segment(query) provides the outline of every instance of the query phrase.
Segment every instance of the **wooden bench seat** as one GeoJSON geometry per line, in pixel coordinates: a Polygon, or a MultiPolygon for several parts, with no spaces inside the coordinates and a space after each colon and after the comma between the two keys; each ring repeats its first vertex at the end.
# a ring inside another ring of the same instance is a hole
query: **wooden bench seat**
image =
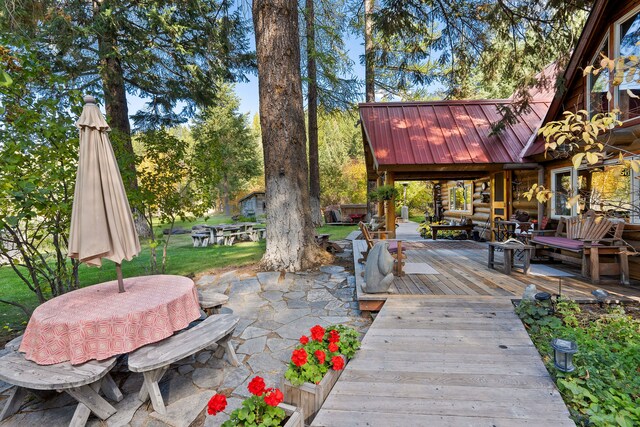
{"type": "Polygon", "coordinates": [[[619,275],[621,284],[629,284],[629,275],[628,258],[625,244],[621,237],[624,229],[625,221],[598,216],[591,209],[582,216],[561,218],[557,230],[533,231],[533,238],[529,241],[535,248],[537,257],[543,255],[553,259],[581,266],[581,273],[583,277],[590,278],[593,284],[600,284],[600,275],[619,275]],[[612,258],[614,262],[604,262],[605,257],[612,258]],[[553,232],[553,236],[545,235],[553,232]]]}
{"type": "Polygon", "coordinates": [[[204,247],[208,246],[209,241],[210,237],[210,233],[201,232],[199,233],[192,233],[191,235],[193,242],[193,246],[196,247],[204,247]]]}
{"type": "Polygon", "coordinates": [[[453,225],[438,224],[434,225],[430,225],[432,233],[432,240],[436,240],[438,231],[442,230],[457,231],[466,231],[467,239],[471,239],[471,234],[474,228],[474,224],[458,225],[453,225]]]}
{"type": "Polygon", "coordinates": [[[144,377],[144,382],[138,398],[143,402],[150,398],[155,411],[161,414],[166,414],[166,410],[158,383],[169,368],[171,364],[185,358],[217,343],[225,350],[230,363],[234,366],[240,365],[230,340],[232,333],[239,321],[239,317],[229,314],[217,314],[208,317],[193,328],[185,330],[162,341],[145,346],[135,351],[129,355],[128,362],[129,369],[134,372],[142,372],[144,377]]]}
{"type": "Polygon", "coordinates": [[[11,351],[18,351],[21,344],[22,343],[23,335],[21,335],[17,337],[6,343],[4,348],[11,351]]]}
{"type": "Polygon", "coordinates": [[[116,365],[116,357],[101,361],[90,361],[80,365],[72,365],[68,362],[51,365],[40,365],[26,359],[23,353],[12,352],[0,358],[0,380],[15,386],[0,415],[0,422],[18,411],[28,391],[41,391],[54,390],[60,392],[66,392],[79,402],[69,426],[84,426],[92,412],[101,419],[105,420],[115,413],[116,409],[98,394],[100,388],[108,399],[116,401],[122,400],[123,396],[108,372],[116,365]]]}
{"type": "Polygon", "coordinates": [[[217,314],[221,306],[227,303],[229,299],[227,295],[210,290],[206,290],[198,289],[199,302],[200,306],[205,313],[209,316],[213,314],[217,314]]]}

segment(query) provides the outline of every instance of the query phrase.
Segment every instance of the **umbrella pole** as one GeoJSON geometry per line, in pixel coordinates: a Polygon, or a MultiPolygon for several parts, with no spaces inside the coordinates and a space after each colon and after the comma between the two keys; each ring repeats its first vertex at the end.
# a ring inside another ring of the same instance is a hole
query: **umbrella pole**
{"type": "Polygon", "coordinates": [[[120,263],[116,263],[117,280],[118,282],[119,293],[124,293],[125,291],[123,282],[122,269],[122,268],[120,263]]]}

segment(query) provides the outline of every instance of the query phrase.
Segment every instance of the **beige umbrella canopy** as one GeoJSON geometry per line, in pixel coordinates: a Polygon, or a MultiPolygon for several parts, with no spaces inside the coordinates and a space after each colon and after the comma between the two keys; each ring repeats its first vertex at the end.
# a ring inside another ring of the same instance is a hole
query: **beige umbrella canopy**
{"type": "Polygon", "coordinates": [[[110,129],[95,102],[95,98],[91,96],[84,96],[85,105],[81,116],[76,124],[80,133],[80,142],[78,168],[72,213],[69,243],[69,256],[89,265],[101,266],[103,257],[116,263],[120,293],[124,291],[122,280],[121,263],[123,259],[130,260],[140,252],[140,246],[127,197],[112,147],[107,133],[110,129]]]}

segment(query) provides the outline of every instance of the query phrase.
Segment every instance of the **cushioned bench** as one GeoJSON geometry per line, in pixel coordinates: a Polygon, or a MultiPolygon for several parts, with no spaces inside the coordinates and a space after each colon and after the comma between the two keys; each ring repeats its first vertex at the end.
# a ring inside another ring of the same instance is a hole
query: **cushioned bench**
{"type": "Polygon", "coordinates": [[[217,314],[208,317],[193,328],[185,330],[162,341],[145,346],[135,351],[129,355],[128,362],[129,369],[134,372],[142,372],[144,377],[144,382],[139,394],[139,399],[143,402],[150,398],[155,411],[161,414],[166,414],[166,410],[158,383],[169,368],[172,363],[185,358],[217,343],[225,350],[230,363],[234,366],[240,366],[230,340],[239,318],[230,314],[217,314]]]}
{"type": "Polygon", "coordinates": [[[536,256],[545,255],[551,258],[569,263],[580,265],[583,277],[590,277],[592,284],[599,284],[601,275],[619,275],[621,284],[629,284],[628,258],[625,243],[621,238],[625,223],[621,220],[598,217],[592,209],[580,217],[560,218],[557,230],[534,231],[530,242],[536,249],[536,256]],[[602,262],[605,257],[613,258],[614,262],[602,262]],[[543,234],[554,232],[552,237],[543,234]]]}

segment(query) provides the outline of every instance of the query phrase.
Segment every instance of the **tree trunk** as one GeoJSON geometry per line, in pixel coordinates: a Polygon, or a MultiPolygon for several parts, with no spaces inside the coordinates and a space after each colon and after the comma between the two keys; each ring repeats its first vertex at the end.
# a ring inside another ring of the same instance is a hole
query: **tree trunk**
{"type": "Polygon", "coordinates": [[[322,221],[320,197],[319,157],[318,150],[318,137],[317,86],[317,70],[315,54],[315,23],[314,0],[306,0],[306,25],[307,47],[308,99],[308,105],[307,109],[308,119],[309,159],[310,201],[310,210],[314,227],[318,227],[322,225],[322,221]]]}
{"type": "Polygon", "coordinates": [[[224,215],[227,216],[231,216],[231,210],[229,192],[229,188],[228,179],[225,173],[225,176],[223,180],[223,185],[224,215]]]}
{"type": "Polygon", "coordinates": [[[263,144],[267,205],[267,236],[266,251],[262,260],[263,269],[297,271],[313,267],[326,258],[325,254],[315,242],[314,231],[309,210],[309,186],[305,128],[300,67],[300,52],[297,2],[293,0],[253,0],[252,10],[255,32],[259,82],[260,116],[263,144]]]}
{"type": "Polygon", "coordinates": [[[365,40],[365,80],[366,102],[375,102],[375,83],[374,62],[373,39],[373,25],[372,16],[374,5],[374,0],[364,0],[365,26],[365,32],[364,36],[365,40]]]}
{"type": "MultiPolygon", "coordinates": [[[[98,47],[100,62],[100,72],[103,88],[105,104],[106,118],[111,129],[110,138],[123,180],[126,189],[131,193],[135,194],[138,190],[135,155],[133,150],[124,78],[124,74],[118,52],[117,33],[113,27],[105,26],[104,30],[98,34],[98,47]]],[[[136,229],[140,237],[150,237],[150,230],[144,217],[134,205],[133,213],[136,229]]],[[[104,1],[94,1],[94,16],[98,14],[104,1]]]]}
{"type": "MultiPolygon", "coordinates": [[[[365,41],[365,84],[366,102],[375,102],[375,81],[374,72],[373,39],[372,11],[373,13],[374,0],[364,0],[364,9],[365,17],[364,21],[365,25],[364,37],[365,41]]],[[[375,202],[371,201],[370,195],[376,187],[376,182],[367,180],[367,212],[370,219],[375,213],[375,202]]],[[[382,215],[384,214],[379,212],[378,215],[382,215]]]]}

